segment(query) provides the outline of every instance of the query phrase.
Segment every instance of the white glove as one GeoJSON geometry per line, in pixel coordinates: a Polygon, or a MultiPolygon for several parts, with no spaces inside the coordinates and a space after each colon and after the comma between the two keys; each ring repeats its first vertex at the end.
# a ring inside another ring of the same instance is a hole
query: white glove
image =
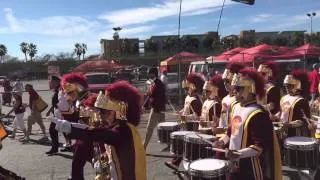
{"type": "Polygon", "coordinates": [[[94,164],[94,169],[95,169],[97,173],[101,172],[101,166],[99,161],[96,161],[94,164]]]}
{"type": "Polygon", "coordinates": [[[50,116],[46,117],[47,120],[53,123],[57,123],[58,118],[57,118],[53,116],[50,116]]]}
{"type": "Polygon", "coordinates": [[[70,134],[71,132],[71,123],[69,121],[63,120],[56,120],[56,125],[55,129],[60,132],[65,132],[63,133],[70,134]]]}

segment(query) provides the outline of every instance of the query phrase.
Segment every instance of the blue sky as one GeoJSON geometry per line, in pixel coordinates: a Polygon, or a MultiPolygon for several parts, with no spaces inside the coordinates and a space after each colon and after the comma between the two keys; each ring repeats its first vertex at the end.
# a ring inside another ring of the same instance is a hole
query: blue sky
{"type": "MultiPolygon", "coordinates": [[[[144,40],[152,35],[162,35],[177,34],[179,0],[63,0],[0,0],[0,44],[6,44],[10,55],[23,58],[23,54],[19,51],[19,44],[24,41],[27,42],[32,42],[38,45],[38,55],[43,55],[47,53],[72,52],[74,43],[79,42],[87,43],[88,47],[88,54],[100,53],[100,47],[99,40],[102,38],[112,38],[112,27],[117,26],[124,27],[120,34],[121,37],[137,37],[144,40]]],[[[226,4],[223,15],[219,33],[223,36],[233,34],[239,34],[239,30],[250,29],[254,29],[258,31],[310,30],[310,21],[306,15],[306,13],[315,11],[318,15],[314,19],[313,27],[314,31],[320,31],[320,0],[256,0],[255,6],[250,6],[226,0],[226,4]]],[[[181,34],[192,34],[203,33],[209,31],[216,31],[221,7],[223,0],[183,0],[182,9],[181,34]]]]}

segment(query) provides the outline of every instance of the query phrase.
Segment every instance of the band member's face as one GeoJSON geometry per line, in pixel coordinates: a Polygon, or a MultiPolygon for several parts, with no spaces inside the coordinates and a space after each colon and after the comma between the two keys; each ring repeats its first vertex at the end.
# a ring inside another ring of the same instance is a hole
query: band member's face
{"type": "Polygon", "coordinates": [[[268,82],[269,80],[269,76],[268,78],[267,73],[263,72],[259,72],[259,74],[263,77],[265,82],[268,82]]]}
{"type": "Polygon", "coordinates": [[[204,90],[204,94],[205,98],[209,98],[211,94],[211,91],[209,90],[204,90]]]}
{"type": "Polygon", "coordinates": [[[294,95],[293,88],[294,86],[290,84],[284,84],[285,88],[287,92],[287,94],[292,95],[294,95]]]}
{"type": "Polygon", "coordinates": [[[78,92],[74,91],[69,91],[71,92],[67,92],[65,95],[66,98],[68,102],[71,102],[69,103],[77,101],[78,97],[78,92]]]}
{"type": "Polygon", "coordinates": [[[245,92],[245,88],[244,87],[236,86],[233,88],[233,91],[235,95],[237,101],[240,102],[240,103],[245,101],[247,97],[245,96],[247,96],[245,92]]]}
{"type": "Polygon", "coordinates": [[[155,77],[155,75],[151,73],[149,74],[148,75],[149,79],[154,79],[155,77]]]}
{"type": "Polygon", "coordinates": [[[102,121],[107,123],[108,125],[112,125],[114,123],[115,119],[115,111],[110,110],[100,109],[100,114],[102,121]]]}
{"type": "Polygon", "coordinates": [[[224,82],[225,89],[229,92],[231,91],[231,84],[229,80],[225,79],[224,82]]]}

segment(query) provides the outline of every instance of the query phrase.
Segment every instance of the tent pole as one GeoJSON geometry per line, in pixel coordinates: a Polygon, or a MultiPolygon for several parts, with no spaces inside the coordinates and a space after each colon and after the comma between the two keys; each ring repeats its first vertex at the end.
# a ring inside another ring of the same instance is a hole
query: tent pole
{"type": "Polygon", "coordinates": [[[304,69],[306,72],[306,51],[305,49],[304,58],[304,69]]]}
{"type": "MultiPolygon", "coordinates": [[[[181,77],[181,62],[180,55],[179,53],[177,58],[179,63],[178,64],[178,80],[179,96],[178,100],[179,102],[179,107],[181,107],[182,103],[182,87],[181,80],[182,82],[181,77]]],[[[178,33],[179,43],[179,47],[178,52],[180,52],[181,48],[180,36],[181,24],[181,14],[182,4],[182,0],[180,0],[179,16],[178,25],[178,33]]]]}

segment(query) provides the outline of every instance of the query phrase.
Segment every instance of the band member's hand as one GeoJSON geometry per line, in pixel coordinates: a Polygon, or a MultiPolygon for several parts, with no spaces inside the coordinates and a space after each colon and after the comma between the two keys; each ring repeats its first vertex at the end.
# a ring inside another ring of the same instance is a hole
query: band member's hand
{"type": "Polygon", "coordinates": [[[288,122],[285,122],[281,125],[283,125],[283,128],[287,129],[285,128],[290,128],[291,126],[292,125],[288,122]]]}
{"type": "Polygon", "coordinates": [[[180,117],[182,121],[186,121],[186,116],[182,115],[180,117]]]}
{"type": "Polygon", "coordinates": [[[219,141],[214,142],[214,147],[217,148],[223,148],[224,146],[224,142],[221,140],[217,140],[219,141]]]}
{"type": "Polygon", "coordinates": [[[199,123],[202,127],[206,127],[207,126],[207,122],[202,119],[200,119],[199,123]]]}
{"type": "Polygon", "coordinates": [[[270,116],[271,121],[275,122],[279,120],[278,117],[272,114],[268,115],[270,116]]]}
{"type": "Polygon", "coordinates": [[[235,153],[237,151],[233,150],[230,150],[226,149],[227,152],[225,153],[226,159],[230,160],[237,159],[241,156],[240,155],[235,153]]]}
{"type": "Polygon", "coordinates": [[[311,132],[316,130],[317,129],[317,125],[313,123],[310,123],[308,126],[308,128],[311,132]]]}

